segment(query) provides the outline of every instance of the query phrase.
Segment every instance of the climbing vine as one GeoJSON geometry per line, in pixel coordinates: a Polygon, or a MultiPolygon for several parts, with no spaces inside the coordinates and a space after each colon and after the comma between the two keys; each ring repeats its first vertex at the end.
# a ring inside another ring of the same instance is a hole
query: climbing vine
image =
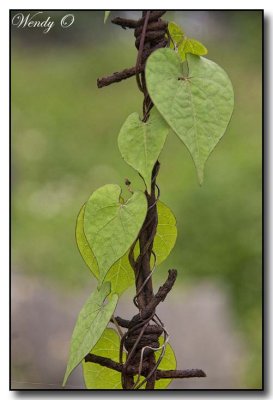
{"type": "MultiPolygon", "coordinates": [[[[97,289],[91,294],[79,314],[72,336],[68,363],[63,384],[77,365],[82,364],[86,389],[166,389],[173,378],[206,377],[201,369],[176,371],[176,359],[169,341],[169,334],[155,309],[165,298],[174,285],[177,275],[177,270],[169,270],[167,281],[153,294],[152,274],[168,256],[175,244],[177,233],[175,217],[169,207],[159,200],[160,190],[156,181],[160,168],[159,157],[168,135],[176,134],[190,152],[196,168],[199,184],[203,182],[205,164],[210,154],[224,134],[232,114],[234,99],[232,85],[225,71],[217,64],[203,56],[207,54],[207,48],[195,39],[188,38],[182,28],[173,22],[167,23],[161,19],[166,11],[144,11],[138,21],[116,17],[111,22],[124,28],[134,29],[138,53],[136,66],[100,79],[97,83],[100,88],[135,75],[138,87],[144,95],[142,117],[135,112],[129,115],[121,127],[118,137],[118,146],[123,159],[142,177],[144,187],[134,191],[127,180],[128,192],[123,194],[119,185],[109,184],[97,189],[80,209],[76,225],[76,240],[81,255],[98,283],[97,289]],[[127,288],[135,283],[136,293],[133,301],[139,312],[129,321],[113,315],[118,301],[127,288]]],[[[110,11],[106,11],[104,21],[109,17],[110,11]]]]}

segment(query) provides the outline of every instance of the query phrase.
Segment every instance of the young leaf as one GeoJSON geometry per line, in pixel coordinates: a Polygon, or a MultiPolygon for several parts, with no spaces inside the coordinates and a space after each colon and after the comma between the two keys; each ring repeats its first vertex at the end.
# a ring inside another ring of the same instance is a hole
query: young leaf
{"type": "Polygon", "coordinates": [[[147,210],[147,202],[144,193],[136,191],[126,203],[120,202],[121,188],[117,185],[108,184],[100,188],[93,193],[86,204],[84,216],[84,229],[85,235],[94,254],[98,264],[100,273],[100,280],[103,281],[110,267],[125,254],[136,238],[141,228],[145,218],[147,210]]]}
{"type": "Polygon", "coordinates": [[[178,53],[180,54],[182,61],[185,61],[187,52],[188,53],[195,54],[195,55],[202,56],[207,54],[207,49],[203,44],[198,41],[194,39],[189,38],[185,38],[183,42],[178,48],[178,53]]]}
{"type": "MultiPolygon", "coordinates": [[[[85,384],[87,389],[122,389],[121,380],[121,373],[91,362],[86,362],[82,361],[83,372],[85,384]]],[[[114,361],[119,362],[119,353],[120,339],[117,333],[112,329],[107,328],[96,345],[92,350],[92,354],[110,358],[114,361]]],[[[176,361],[174,353],[170,345],[167,343],[165,354],[160,364],[159,368],[169,370],[176,369],[176,361]]],[[[162,379],[157,381],[156,380],[155,389],[166,389],[172,380],[170,379],[162,379]]],[[[160,355],[160,350],[155,353],[156,361],[160,355]]],[[[164,344],[161,336],[159,340],[160,345],[164,344]]],[[[125,359],[125,353],[123,358],[125,359]]]]}
{"type": "Polygon", "coordinates": [[[197,171],[200,184],[203,180],[203,173],[205,162],[216,145],[225,132],[233,111],[234,97],[232,85],[225,71],[215,63],[210,60],[190,54],[187,55],[188,71],[188,76],[184,76],[181,59],[173,50],[165,48],[156,51],[148,58],[146,66],[146,77],[148,90],[152,100],[159,111],[188,149],[194,161],[197,171]]]}
{"type": "MultiPolygon", "coordinates": [[[[121,378],[121,374],[118,372],[91,362],[85,362],[83,359],[82,363],[83,373],[85,385],[87,389],[122,389],[121,378]]],[[[114,329],[107,328],[95,346],[92,350],[92,354],[110,358],[114,361],[119,362],[119,352],[120,340],[118,335],[114,329]]]]}
{"type": "Polygon", "coordinates": [[[111,12],[112,11],[105,11],[104,14],[104,25],[106,23],[109,16],[111,12]]]}
{"type": "Polygon", "coordinates": [[[110,282],[105,282],[102,286],[93,293],[91,295],[80,312],[72,335],[70,349],[69,358],[66,371],[64,378],[63,385],[64,386],[68,377],[74,369],[92,349],[100,338],[108,323],[117,305],[118,297],[116,294],[112,294],[111,298],[107,304],[104,304],[106,297],[111,293],[110,282]]]}
{"type": "Polygon", "coordinates": [[[184,37],[184,33],[181,27],[174,22],[169,22],[168,26],[168,30],[172,40],[171,39],[170,46],[171,48],[178,47],[182,42],[184,37]]]}
{"type": "Polygon", "coordinates": [[[146,123],[141,121],[137,113],[133,113],[127,118],[120,131],[118,138],[118,145],[122,156],[125,161],[136,170],[138,171],[145,181],[148,193],[151,191],[151,176],[153,167],[164,145],[168,133],[170,129],[168,125],[155,108],[150,112],[150,118],[146,123]]]}
{"type": "Polygon", "coordinates": [[[168,23],[168,30],[172,39],[170,43],[170,48],[175,49],[173,48],[177,48],[183,62],[186,58],[186,54],[189,53],[201,56],[206,55],[208,51],[207,50],[205,46],[203,44],[196,40],[191,38],[187,38],[184,33],[180,26],[173,22],[168,23]]]}
{"type": "Polygon", "coordinates": [[[156,233],[154,241],[153,250],[156,255],[156,264],[158,265],[164,261],[168,256],[173,248],[176,242],[177,234],[176,220],[172,212],[165,204],[158,200],[157,206],[158,218],[158,224],[156,233]]]}

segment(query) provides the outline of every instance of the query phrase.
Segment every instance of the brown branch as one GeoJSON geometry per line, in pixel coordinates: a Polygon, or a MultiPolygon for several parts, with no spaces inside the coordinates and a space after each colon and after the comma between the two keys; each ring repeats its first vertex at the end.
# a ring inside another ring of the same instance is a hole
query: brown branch
{"type": "MultiPolygon", "coordinates": [[[[106,77],[100,78],[97,79],[97,87],[100,88],[107,86],[113,83],[119,82],[123,80],[127,79],[135,75],[136,73],[136,68],[134,65],[134,67],[126,69],[123,69],[125,70],[119,72],[115,72],[111,75],[106,77]]],[[[144,70],[144,66],[140,66],[139,71],[140,72],[142,72],[144,70]]]]}
{"type": "MultiPolygon", "coordinates": [[[[145,39],[149,40],[153,41],[151,40],[162,39],[160,40],[164,39],[165,35],[165,31],[163,30],[159,30],[157,31],[148,31],[145,36],[145,39]]],[[[140,44],[140,37],[138,36],[135,42],[135,46],[138,48],[140,44]]],[[[154,47],[153,50],[154,52],[154,47]]]]}
{"type": "Polygon", "coordinates": [[[167,371],[161,370],[157,370],[156,377],[157,381],[159,379],[164,379],[187,378],[202,377],[206,377],[206,375],[204,371],[200,369],[189,369],[187,370],[165,370],[167,371]]]}
{"type": "MultiPolygon", "coordinates": [[[[118,363],[107,357],[104,357],[90,353],[84,358],[85,362],[91,362],[116,371],[122,373],[124,366],[122,363],[118,363]]],[[[134,375],[138,374],[138,368],[133,366],[128,365],[126,368],[127,372],[134,375]]],[[[147,363],[143,363],[142,372],[145,375],[147,372],[148,363],[146,362],[147,363]]]]}
{"type": "MultiPolygon", "coordinates": [[[[156,21],[163,16],[166,12],[166,9],[165,11],[161,10],[162,11],[158,11],[152,10],[154,11],[151,11],[149,19],[149,23],[152,22],[156,21]]],[[[145,14],[142,18],[137,21],[137,26],[140,26],[144,24],[145,18],[145,14]]]]}
{"type": "MultiPolygon", "coordinates": [[[[207,377],[204,371],[200,369],[189,369],[187,370],[157,370],[156,375],[156,380],[163,379],[188,378],[201,377],[207,377]]],[[[85,358],[85,362],[92,362],[108,368],[116,371],[121,373],[123,369],[123,364],[114,361],[108,358],[92,354],[88,354],[85,358]]],[[[149,374],[148,368],[148,363],[144,363],[142,368],[141,375],[146,376],[149,374]]],[[[138,368],[131,366],[127,366],[127,372],[134,374],[138,374],[138,368]]]]}
{"type": "Polygon", "coordinates": [[[123,366],[122,364],[116,362],[109,358],[96,355],[89,353],[89,354],[85,356],[85,362],[92,362],[100,365],[114,370],[120,372],[122,372],[123,366]]]}
{"type": "MultiPolygon", "coordinates": [[[[154,31],[162,30],[166,30],[167,26],[168,26],[167,22],[163,21],[164,20],[160,20],[149,24],[147,28],[147,32],[154,31]]],[[[137,27],[134,32],[135,37],[137,37],[141,34],[142,30],[142,29],[141,25],[140,27],[137,27]]]]}
{"type": "MultiPolygon", "coordinates": [[[[115,316],[116,321],[119,325],[120,326],[124,328],[127,328],[128,329],[130,325],[130,321],[123,318],[117,316],[116,318],[115,316]]],[[[115,322],[113,321],[112,320],[111,318],[111,321],[112,322],[115,322]]]]}
{"type": "Polygon", "coordinates": [[[163,302],[175,283],[177,276],[177,270],[168,270],[169,275],[165,283],[160,287],[157,293],[146,307],[142,314],[142,319],[145,319],[152,315],[154,311],[160,302],[163,302]]]}
{"type": "Polygon", "coordinates": [[[113,19],[112,18],[111,22],[116,25],[120,26],[124,29],[128,28],[135,29],[137,26],[137,22],[138,21],[129,19],[118,17],[117,17],[113,19]]]}

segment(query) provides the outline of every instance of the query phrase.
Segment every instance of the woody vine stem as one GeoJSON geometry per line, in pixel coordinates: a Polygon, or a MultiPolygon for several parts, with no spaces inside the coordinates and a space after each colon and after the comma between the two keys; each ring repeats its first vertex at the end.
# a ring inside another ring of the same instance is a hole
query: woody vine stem
{"type": "MultiPolygon", "coordinates": [[[[154,389],[156,379],[177,378],[206,377],[205,373],[201,369],[183,370],[162,370],[158,369],[165,352],[165,348],[169,338],[168,333],[156,313],[156,308],[160,302],[164,301],[167,295],[174,285],[177,275],[177,270],[170,270],[167,280],[154,296],[153,290],[152,273],[156,264],[156,256],[152,249],[158,221],[157,208],[157,200],[159,199],[160,191],[156,181],[160,166],[160,161],[156,161],[152,173],[151,193],[145,192],[148,205],[148,211],[143,225],[136,240],[130,249],[129,256],[130,263],[135,275],[136,294],[134,301],[140,312],[130,321],[117,317],[112,321],[128,331],[122,335],[120,346],[120,359],[118,364],[107,358],[90,354],[85,357],[85,362],[93,362],[115,370],[121,372],[123,389],[138,389],[146,384],[145,389],[154,389]],[[135,245],[139,241],[140,252],[136,260],[134,257],[135,245]],[[124,363],[122,358],[124,346],[127,352],[127,358],[124,363]],[[157,349],[162,352],[156,362],[154,353],[157,349]],[[160,346],[158,339],[164,333],[164,343],[160,346]],[[154,266],[149,265],[152,259],[154,266]],[[138,379],[133,380],[136,374],[138,379]]],[[[138,87],[143,94],[143,122],[147,122],[153,105],[147,90],[144,69],[146,60],[151,53],[157,49],[166,47],[169,41],[166,37],[168,24],[160,19],[167,11],[143,11],[142,18],[137,21],[120,18],[115,18],[111,22],[125,28],[134,29],[136,39],[135,44],[138,51],[136,66],[122,71],[105,78],[98,79],[97,83],[99,88],[121,81],[135,75],[138,87]]]]}
{"type": "Polygon", "coordinates": [[[172,289],[177,277],[177,270],[170,269],[165,283],[154,294],[152,275],[158,265],[166,259],[174,246],[177,234],[175,217],[170,209],[160,200],[160,190],[157,182],[160,166],[158,159],[168,134],[175,133],[188,148],[196,167],[199,183],[203,182],[204,165],[208,157],[224,133],[231,117],[234,101],[232,84],[224,70],[214,62],[201,56],[207,55],[207,48],[195,39],[187,37],[182,29],[174,22],[168,23],[161,19],[166,11],[143,11],[140,20],[114,18],[111,22],[125,29],[134,29],[135,45],[138,51],[136,65],[97,80],[97,86],[101,88],[135,76],[138,88],[143,95],[143,105],[142,118],[136,112],[129,115],[121,128],[118,138],[118,146],[124,160],[139,173],[145,185],[145,190],[132,190],[130,182],[126,181],[131,197],[126,201],[122,198],[120,185],[106,184],[95,191],[81,208],[76,225],[76,239],[79,250],[87,266],[98,281],[98,287],[89,297],[79,314],[72,336],[69,358],[63,384],[81,362],[86,386],[91,389],[117,388],[150,390],[166,388],[173,378],[206,377],[202,369],[176,370],[175,355],[169,343],[169,334],[157,313],[157,307],[172,289]],[[133,301],[139,312],[130,320],[114,317],[114,313],[119,297],[134,282],[137,291],[133,301]],[[115,330],[108,328],[109,321],[115,326],[115,330]]]}

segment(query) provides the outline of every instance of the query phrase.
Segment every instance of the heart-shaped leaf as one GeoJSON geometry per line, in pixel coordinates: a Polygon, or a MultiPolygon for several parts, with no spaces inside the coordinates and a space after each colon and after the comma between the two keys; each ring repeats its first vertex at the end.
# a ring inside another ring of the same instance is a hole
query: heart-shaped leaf
{"type": "MultiPolygon", "coordinates": [[[[177,234],[176,221],[172,212],[165,204],[158,200],[157,206],[158,218],[158,224],[153,246],[153,250],[156,255],[156,264],[158,265],[164,261],[167,258],[175,244],[177,234]]],[[[113,265],[106,274],[105,281],[110,281],[112,291],[116,293],[120,296],[127,288],[134,284],[135,276],[129,261],[128,252],[117,261],[113,265]]],[[[79,250],[85,262],[94,276],[99,280],[99,270],[97,262],[92,250],[86,238],[84,231],[84,216],[85,206],[84,204],[78,215],[76,227],[76,239],[79,250]]],[[[136,250],[136,257],[139,252],[139,248],[137,245],[136,250]]]]}
{"type": "Polygon", "coordinates": [[[148,193],[151,191],[151,180],[152,170],[157,159],[164,145],[168,133],[170,129],[168,125],[156,109],[153,109],[147,122],[142,122],[137,113],[133,113],[127,118],[120,131],[118,138],[118,145],[122,156],[125,161],[136,170],[138,171],[145,181],[148,193]]]}
{"type": "Polygon", "coordinates": [[[141,228],[145,218],[147,210],[147,201],[143,192],[135,192],[129,200],[125,203],[120,201],[121,189],[118,185],[109,184],[102,187],[94,192],[86,203],[84,215],[84,231],[85,235],[98,263],[100,275],[100,280],[103,281],[110,267],[126,253],[136,238],[141,228]]]}
{"type": "MultiPolygon", "coordinates": [[[[76,238],[77,245],[80,253],[83,259],[93,274],[98,280],[99,278],[99,270],[97,262],[93,252],[88,242],[84,232],[84,220],[85,204],[84,204],[81,209],[79,213],[77,218],[75,234],[76,238]]],[[[114,288],[111,286],[113,291],[116,292],[114,288]]]]}
{"type": "Polygon", "coordinates": [[[112,294],[111,298],[107,304],[103,304],[106,298],[111,292],[110,282],[105,282],[102,286],[93,293],[91,295],[80,312],[72,335],[70,348],[69,359],[63,383],[64,386],[68,377],[73,370],[93,348],[101,336],[107,325],[117,305],[118,297],[116,294],[112,294]]]}
{"type": "MultiPolygon", "coordinates": [[[[135,278],[134,273],[128,259],[128,252],[118,260],[115,262],[106,275],[105,280],[111,283],[111,290],[116,293],[120,296],[129,286],[133,285],[135,278]]],[[[76,230],[76,239],[78,247],[83,259],[87,265],[94,276],[99,280],[99,270],[97,262],[92,250],[86,238],[84,231],[84,219],[85,203],[81,209],[77,219],[76,230]]]]}
{"type": "Polygon", "coordinates": [[[128,256],[128,252],[117,261],[114,264],[109,270],[105,278],[105,281],[110,281],[111,283],[112,290],[116,292],[120,296],[126,289],[134,284],[135,280],[135,276],[132,268],[129,261],[128,256]]]}
{"type": "MultiPolygon", "coordinates": [[[[85,384],[87,389],[122,389],[121,378],[121,373],[91,362],[86,362],[82,361],[83,372],[85,384]]],[[[112,329],[107,328],[95,346],[92,350],[92,354],[110,358],[114,361],[119,362],[119,355],[120,339],[117,333],[112,329]]],[[[165,354],[160,364],[159,368],[163,370],[172,370],[176,369],[176,359],[172,347],[167,343],[165,354]]],[[[157,381],[156,380],[155,389],[166,389],[172,380],[173,379],[161,379],[157,381]]],[[[155,353],[156,361],[160,355],[160,350],[155,353]]],[[[164,344],[161,336],[159,340],[160,345],[164,344]]]]}
{"type": "MultiPolygon", "coordinates": [[[[175,370],[177,365],[176,360],[175,354],[169,342],[166,346],[166,350],[163,358],[160,364],[159,365],[159,369],[164,370],[175,370]]],[[[155,385],[155,389],[166,389],[172,381],[172,379],[159,379],[161,380],[157,380],[155,385]]],[[[161,351],[157,351],[155,355],[156,361],[159,358],[161,351]]],[[[159,337],[159,341],[160,347],[163,343],[163,337],[159,337]]]]}
{"type": "MultiPolygon", "coordinates": [[[[82,363],[83,373],[85,385],[87,389],[122,389],[121,378],[121,373],[95,363],[89,362],[85,362],[83,359],[82,363]]],[[[107,328],[95,346],[92,350],[92,354],[110,358],[114,361],[119,362],[119,355],[120,339],[116,331],[110,328],[107,328]]]]}
{"type": "Polygon", "coordinates": [[[173,248],[176,242],[177,234],[176,220],[171,210],[162,202],[158,201],[157,205],[158,219],[158,223],[155,237],[153,246],[153,250],[156,255],[156,264],[158,265],[164,261],[168,256],[173,248]]]}
{"type": "Polygon", "coordinates": [[[202,183],[205,162],[216,145],[225,132],[233,111],[234,97],[232,85],[225,71],[215,63],[210,60],[187,53],[188,75],[185,75],[182,63],[178,54],[170,49],[158,49],[148,58],[146,66],[146,76],[148,91],[156,107],[174,131],[187,147],[194,161],[198,174],[199,182],[202,183]]]}

